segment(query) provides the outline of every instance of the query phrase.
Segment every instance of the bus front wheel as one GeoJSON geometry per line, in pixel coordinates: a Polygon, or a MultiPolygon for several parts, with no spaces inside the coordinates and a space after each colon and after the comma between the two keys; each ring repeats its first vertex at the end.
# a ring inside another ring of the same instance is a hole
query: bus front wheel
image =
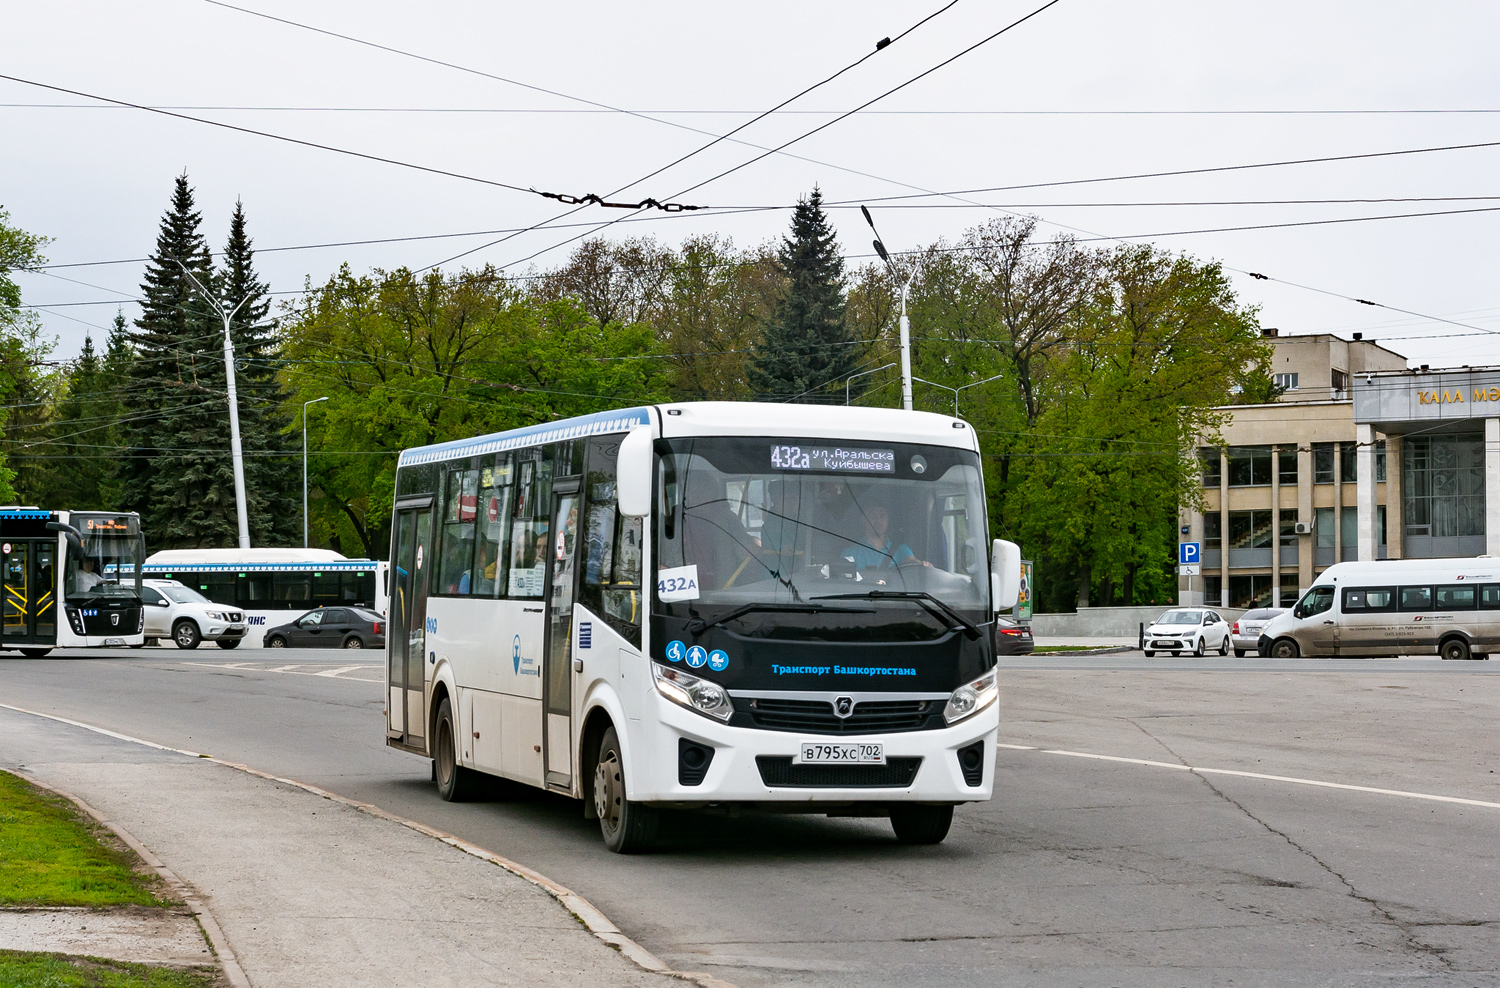
{"type": "Polygon", "coordinates": [[[35,659],[43,658],[48,655],[51,649],[47,648],[23,648],[19,650],[28,658],[35,659]]]}
{"type": "Polygon", "coordinates": [[[1300,657],[1300,649],[1294,640],[1286,638],[1275,640],[1270,649],[1270,653],[1272,657],[1283,659],[1296,658],[1300,657]]]}
{"type": "Polygon", "coordinates": [[[950,829],[954,810],[953,805],[910,804],[893,806],[890,813],[890,821],[898,841],[904,844],[917,845],[929,845],[941,843],[946,837],[950,829]]]}
{"type": "Polygon", "coordinates": [[[653,807],[629,800],[626,796],[625,771],[616,729],[611,725],[602,735],[593,786],[594,806],[606,847],[617,854],[637,853],[649,848],[655,837],[659,819],[659,812],[653,807]]]}
{"type": "Polygon", "coordinates": [[[1471,650],[1467,642],[1461,638],[1454,637],[1442,643],[1439,654],[1443,660],[1464,661],[1471,659],[1471,650]]]}

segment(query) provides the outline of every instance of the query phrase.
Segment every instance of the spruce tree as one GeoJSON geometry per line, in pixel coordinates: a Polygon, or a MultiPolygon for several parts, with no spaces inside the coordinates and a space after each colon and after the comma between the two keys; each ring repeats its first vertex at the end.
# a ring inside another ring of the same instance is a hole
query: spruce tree
{"type": "Polygon", "coordinates": [[[48,477],[46,503],[56,508],[75,510],[95,509],[102,506],[99,496],[100,482],[106,474],[109,462],[106,455],[107,435],[112,418],[101,404],[101,364],[90,336],[86,336],[82,352],[66,371],[65,396],[59,401],[50,431],[57,444],[47,463],[48,477]]]}
{"type": "Polygon", "coordinates": [[[300,480],[294,456],[280,455],[289,452],[283,431],[290,422],[283,411],[284,393],[278,379],[274,348],[274,324],[266,319],[270,307],[268,287],[258,278],[242,203],[236,202],[217,283],[220,304],[226,313],[237,311],[230,328],[236,355],[236,383],[252,545],[261,546],[298,545],[300,538],[300,480]]]}
{"type": "Polygon", "coordinates": [[[186,267],[202,286],[213,285],[211,258],[200,229],[201,219],[185,174],[177,178],[170,206],[161,222],[156,247],[149,261],[143,285],[143,315],[136,321],[135,348],[123,418],[126,448],[121,477],[124,506],[141,513],[146,537],[154,547],[227,547],[237,545],[236,510],[222,345],[222,324],[182,268],[186,267]]]}
{"type": "Polygon", "coordinates": [[[784,238],[777,259],[787,283],[748,367],[748,380],[754,390],[766,400],[828,401],[860,364],[860,349],[845,320],[844,267],[833,231],[821,206],[821,192],[815,188],[809,198],[800,199],[793,215],[791,235],[784,238]]]}
{"type": "Polygon", "coordinates": [[[98,387],[96,406],[101,416],[107,416],[110,424],[99,443],[109,448],[99,482],[98,505],[107,509],[120,509],[123,505],[123,472],[127,462],[118,452],[127,444],[126,427],[121,421],[124,414],[126,393],[131,384],[131,369],[135,359],[135,352],[128,323],[122,313],[117,311],[97,377],[98,387]]]}

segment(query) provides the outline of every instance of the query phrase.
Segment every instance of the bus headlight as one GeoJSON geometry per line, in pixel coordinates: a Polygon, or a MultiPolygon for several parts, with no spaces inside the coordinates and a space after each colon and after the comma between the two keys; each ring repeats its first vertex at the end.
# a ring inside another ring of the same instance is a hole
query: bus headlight
{"type": "Polygon", "coordinates": [[[718,685],[685,672],[667,667],[653,661],[652,666],[655,684],[659,693],[675,703],[699,713],[727,722],[733,714],[733,706],[725,690],[718,685]]]}
{"type": "Polygon", "coordinates": [[[977,679],[953,691],[944,710],[945,721],[950,725],[965,719],[986,708],[996,701],[998,695],[996,673],[993,669],[977,679]]]}

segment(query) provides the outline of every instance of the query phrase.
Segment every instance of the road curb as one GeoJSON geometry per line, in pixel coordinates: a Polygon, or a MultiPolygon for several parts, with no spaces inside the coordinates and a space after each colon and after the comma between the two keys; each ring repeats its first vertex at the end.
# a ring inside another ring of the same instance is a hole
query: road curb
{"type": "MultiPolygon", "coordinates": [[[[678,972],[618,929],[598,908],[577,893],[534,870],[449,833],[400,816],[375,805],[355,800],[295,779],[279,776],[246,765],[213,757],[208,754],[164,745],[70,719],[2,703],[1,708],[73,726],[106,736],[210,762],[269,781],[284,784],[390,822],[394,822],[510,872],[547,892],[595,937],[610,946],[642,970],[694,983],[706,988],[737,988],[733,984],[703,972],[678,972]]],[[[26,776],[27,780],[74,802],[92,817],[114,832],[176,888],[183,889],[184,899],[198,916],[201,904],[192,891],[141,844],[78,798],[26,776]]],[[[222,932],[205,908],[202,912],[205,933],[211,925],[210,943],[228,959],[234,958],[222,932]]],[[[240,981],[230,978],[233,988],[254,988],[234,960],[240,981]]]]}
{"type": "Polygon", "coordinates": [[[36,787],[70,801],[82,811],[121,840],[155,872],[187,906],[200,926],[232,988],[253,988],[216,920],[192,887],[178,876],[127,830],[72,793],[49,784],[22,770],[10,769],[14,774],[36,787]]]}

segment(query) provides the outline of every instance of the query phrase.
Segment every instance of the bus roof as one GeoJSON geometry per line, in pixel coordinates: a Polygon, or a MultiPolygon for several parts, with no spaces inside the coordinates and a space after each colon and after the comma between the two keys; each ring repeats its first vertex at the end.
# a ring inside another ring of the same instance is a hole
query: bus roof
{"type": "Polygon", "coordinates": [[[1329,567],[1314,578],[1313,585],[1354,581],[1376,585],[1393,585],[1427,579],[1452,579],[1456,581],[1479,580],[1500,580],[1500,558],[1479,557],[1450,557],[1343,562],[1329,567]]]}
{"type": "Polygon", "coordinates": [[[228,548],[224,549],[197,549],[163,550],[150,555],[145,561],[147,567],[184,567],[206,564],[230,565],[259,563],[263,564],[280,563],[329,563],[346,561],[347,557],[333,550],[300,548],[255,548],[249,549],[228,548]]]}
{"type": "Polygon", "coordinates": [[[466,439],[408,449],[400,453],[400,467],[527,447],[576,438],[622,432],[659,420],[664,438],[704,435],[822,438],[833,440],[904,441],[977,449],[977,436],[967,424],[950,416],[896,409],[765,402],[687,402],[629,408],[577,417],[466,439]]]}

